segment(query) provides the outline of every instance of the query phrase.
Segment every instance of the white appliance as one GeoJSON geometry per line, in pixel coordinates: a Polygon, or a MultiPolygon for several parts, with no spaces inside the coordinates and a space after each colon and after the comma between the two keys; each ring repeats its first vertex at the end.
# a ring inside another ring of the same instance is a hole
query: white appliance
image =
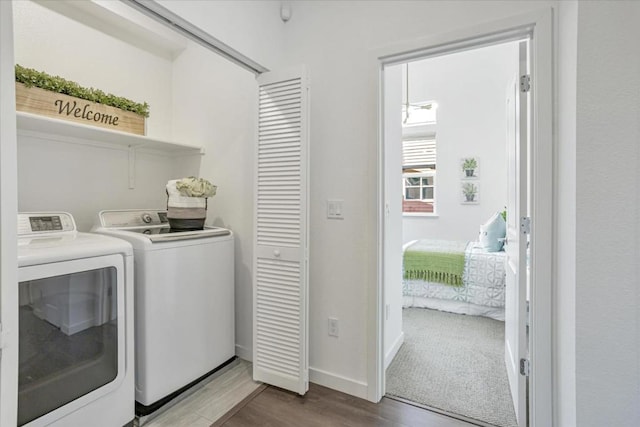
{"type": "Polygon", "coordinates": [[[194,382],[207,375],[235,357],[234,280],[234,239],[231,231],[223,228],[207,227],[202,230],[170,230],[165,210],[143,210],[121,210],[103,211],[98,214],[99,223],[92,231],[125,239],[133,245],[135,270],[136,368],[136,413],[140,416],[148,415],[194,382]]]}
{"type": "Polygon", "coordinates": [[[63,212],[19,213],[18,219],[19,345],[18,425],[35,426],[122,426],[134,421],[133,254],[131,245],[125,241],[106,236],[77,232],[73,216],[63,212]]]}

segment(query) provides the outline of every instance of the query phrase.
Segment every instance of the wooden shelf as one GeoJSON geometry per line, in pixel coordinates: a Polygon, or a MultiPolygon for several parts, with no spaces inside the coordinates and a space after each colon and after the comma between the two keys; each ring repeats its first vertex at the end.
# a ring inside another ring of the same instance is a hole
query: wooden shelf
{"type": "Polygon", "coordinates": [[[139,148],[160,151],[170,154],[204,154],[203,147],[163,140],[122,132],[85,125],[23,112],[16,112],[18,134],[39,136],[44,138],[89,145],[104,144],[126,148],[139,148]]]}

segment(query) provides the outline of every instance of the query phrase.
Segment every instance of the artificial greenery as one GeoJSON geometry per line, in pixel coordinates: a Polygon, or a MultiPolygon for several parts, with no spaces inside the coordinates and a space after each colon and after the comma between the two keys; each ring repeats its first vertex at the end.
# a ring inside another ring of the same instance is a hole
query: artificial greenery
{"type": "Polygon", "coordinates": [[[475,158],[465,158],[463,164],[462,169],[465,170],[469,170],[476,169],[477,167],[477,162],[475,158]]]}
{"type": "Polygon", "coordinates": [[[16,63],[15,68],[15,78],[17,82],[22,83],[28,87],[37,87],[42,89],[67,95],[93,102],[110,106],[134,113],[145,117],[149,117],[149,107],[147,103],[138,103],[125,98],[105,93],[98,89],[83,87],[72,81],[67,80],[58,76],[52,76],[46,73],[32,69],[23,67],[16,63]]]}
{"type": "Polygon", "coordinates": [[[474,197],[478,190],[477,186],[472,183],[464,183],[462,186],[462,190],[464,195],[468,197],[474,197]]]}

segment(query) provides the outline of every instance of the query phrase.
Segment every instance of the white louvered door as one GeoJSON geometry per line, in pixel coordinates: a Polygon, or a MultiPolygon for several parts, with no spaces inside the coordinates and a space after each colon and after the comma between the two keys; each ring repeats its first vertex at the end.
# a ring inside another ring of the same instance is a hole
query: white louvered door
{"type": "Polygon", "coordinates": [[[256,159],[254,267],[253,374],[254,379],[304,395],[308,389],[308,252],[307,248],[308,232],[308,85],[303,68],[280,72],[270,72],[258,76],[259,95],[257,152],[256,159]]]}

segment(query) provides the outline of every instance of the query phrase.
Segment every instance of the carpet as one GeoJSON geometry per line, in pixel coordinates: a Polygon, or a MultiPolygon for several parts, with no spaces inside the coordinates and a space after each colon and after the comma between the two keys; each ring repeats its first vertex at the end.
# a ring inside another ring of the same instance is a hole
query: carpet
{"type": "Polygon", "coordinates": [[[462,315],[421,308],[405,308],[403,312],[404,343],[386,371],[386,390],[387,394],[501,427],[517,427],[509,388],[504,359],[504,323],[486,317],[462,315]]]}

